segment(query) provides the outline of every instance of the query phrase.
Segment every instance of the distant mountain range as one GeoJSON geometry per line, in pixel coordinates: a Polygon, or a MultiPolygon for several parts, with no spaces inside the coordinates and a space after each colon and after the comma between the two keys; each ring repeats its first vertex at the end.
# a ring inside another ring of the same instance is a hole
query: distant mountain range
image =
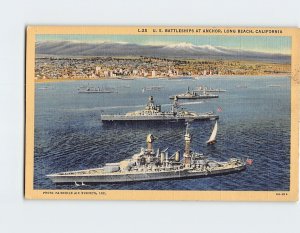
{"type": "Polygon", "coordinates": [[[188,43],[183,43],[167,45],[141,45],[130,43],[112,43],[108,42],[94,43],[67,41],[40,41],[36,43],[36,54],[39,55],[68,56],[139,56],[151,57],[170,58],[187,58],[210,59],[239,60],[245,60],[262,61],[280,63],[291,63],[291,56],[285,54],[260,52],[247,50],[233,49],[220,46],[216,46],[206,45],[198,46],[188,43]]]}

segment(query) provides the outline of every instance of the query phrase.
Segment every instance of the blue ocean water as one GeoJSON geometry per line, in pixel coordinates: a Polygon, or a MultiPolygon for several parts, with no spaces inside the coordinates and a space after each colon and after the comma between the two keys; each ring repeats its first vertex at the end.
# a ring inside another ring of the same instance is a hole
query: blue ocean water
{"type": "Polygon", "coordinates": [[[290,166],[290,77],[206,77],[200,80],[188,79],[174,80],[152,79],[128,80],[109,80],[81,81],[54,83],[37,83],[35,90],[35,112],[34,189],[105,189],[128,190],[239,190],[264,191],[289,190],[290,176],[289,170],[290,166]],[[184,125],[123,125],[103,126],[100,120],[100,115],[104,113],[123,113],[140,109],[146,104],[148,96],[153,94],[156,104],[162,104],[163,110],[169,110],[171,102],[168,97],[177,93],[185,92],[188,86],[192,89],[200,85],[204,85],[214,88],[227,89],[226,93],[219,93],[219,99],[185,101],[181,101],[183,107],[189,110],[199,112],[215,111],[220,107],[223,111],[217,113],[220,115],[217,142],[214,146],[206,146],[205,141],[209,138],[214,122],[209,121],[201,122],[194,122],[191,126],[191,132],[193,136],[192,150],[204,153],[217,160],[226,160],[231,157],[248,157],[254,160],[253,165],[248,167],[244,172],[221,176],[192,179],[112,184],[101,184],[78,187],[74,185],[57,185],[51,182],[45,175],[63,171],[93,168],[103,165],[108,162],[116,162],[130,157],[145,145],[145,139],[148,132],[153,134],[159,139],[154,143],[155,148],[169,148],[170,153],[183,149],[184,144],[183,137],[185,129],[184,125]],[[114,87],[119,92],[107,94],[78,94],[77,89],[87,84],[94,87],[114,87]],[[142,88],[148,86],[162,86],[164,90],[142,92],[142,88]]]}

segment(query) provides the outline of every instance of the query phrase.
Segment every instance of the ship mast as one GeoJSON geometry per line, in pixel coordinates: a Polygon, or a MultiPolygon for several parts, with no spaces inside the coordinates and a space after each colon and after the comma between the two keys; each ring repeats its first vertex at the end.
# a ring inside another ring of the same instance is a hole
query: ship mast
{"type": "Polygon", "coordinates": [[[173,104],[171,110],[172,113],[176,113],[178,108],[178,98],[175,94],[173,104]]]}
{"type": "Polygon", "coordinates": [[[188,85],[187,93],[190,93],[190,87],[188,85]]]}
{"type": "Polygon", "coordinates": [[[155,105],[154,102],[153,96],[149,96],[147,106],[146,105],[145,110],[156,111],[160,112],[161,110],[161,106],[159,105],[155,105]]]}
{"type": "Polygon", "coordinates": [[[187,123],[186,126],[186,132],[184,137],[185,143],[184,157],[184,163],[185,167],[189,168],[191,164],[191,152],[190,154],[191,150],[190,148],[191,140],[192,140],[191,135],[189,131],[189,123],[187,123]]]}
{"type": "Polygon", "coordinates": [[[152,104],[153,105],[154,104],[153,97],[154,96],[149,96],[148,100],[148,104],[151,105],[152,104]]]}

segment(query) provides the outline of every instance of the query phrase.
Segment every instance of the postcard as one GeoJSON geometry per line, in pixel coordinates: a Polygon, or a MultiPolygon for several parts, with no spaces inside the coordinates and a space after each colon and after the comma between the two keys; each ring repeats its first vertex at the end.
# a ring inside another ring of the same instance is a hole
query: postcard
{"type": "Polygon", "coordinates": [[[298,201],[299,106],[300,54],[300,30],[295,28],[194,27],[146,26],[133,27],[75,26],[28,26],[26,41],[26,127],[25,152],[25,199],[82,199],[105,200],[183,200],[246,201],[298,201]]]}

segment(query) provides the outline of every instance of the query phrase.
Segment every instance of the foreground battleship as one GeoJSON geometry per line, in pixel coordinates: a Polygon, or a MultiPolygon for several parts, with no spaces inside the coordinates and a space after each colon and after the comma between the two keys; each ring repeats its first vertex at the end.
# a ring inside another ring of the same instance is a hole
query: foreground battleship
{"type": "Polygon", "coordinates": [[[186,132],[184,136],[185,146],[183,156],[180,155],[180,151],[176,151],[172,156],[168,155],[167,149],[162,151],[158,149],[156,154],[153,148],[153,142],[156,138],[150,134],[146,137],[147,148],[141,148],[141,151],[130,158],[116,163],[108,163],[103,167],[91,169],[74,171],[63,172],[47,175],[54,183],[73,183],[76,185],[87,183],[105,183],[126,182],[149,181],[154,180],[177,179],[203,177],[218,175],[223,175],[242,171],[246,168],[247,164],[245,161],[236,158],[232,158],[225,162],[223,162],[212,160],[205,156],[201,153],[193,152],[190,147],[191,141],[191,135],[187,126],[186,132]]]}
{"type": "Polygon", "coordinates": [[[179,94],[172,96],[168,97],[171,99],[177,98],[178,99],[204,99],[217,98],[220,96],[212,94],[207,93],[204,89],[203,92],[200,94],[196,92],[198,91],[190,91],[189,87],[187,91],[187,92],[180,94],[179,94]]]}
{"type": "Polygon", "coordinates": [[[184,110],[179,108],[177,98],[174,98],[174,102],[170,112],[165,112],[161,111],[161,105],[154,105],[154,101],[152,96],[150,96],[147,104],[145,109],[127,113],[124,115],[101,115],[101,119],[103,123],[122,122],[138,122],[142,121],[149,122],[149,121],[162,122],[194,121],[201,120],[215,120],[220,118],[212,112],[202,113],[198,113],[184,110]]]}

